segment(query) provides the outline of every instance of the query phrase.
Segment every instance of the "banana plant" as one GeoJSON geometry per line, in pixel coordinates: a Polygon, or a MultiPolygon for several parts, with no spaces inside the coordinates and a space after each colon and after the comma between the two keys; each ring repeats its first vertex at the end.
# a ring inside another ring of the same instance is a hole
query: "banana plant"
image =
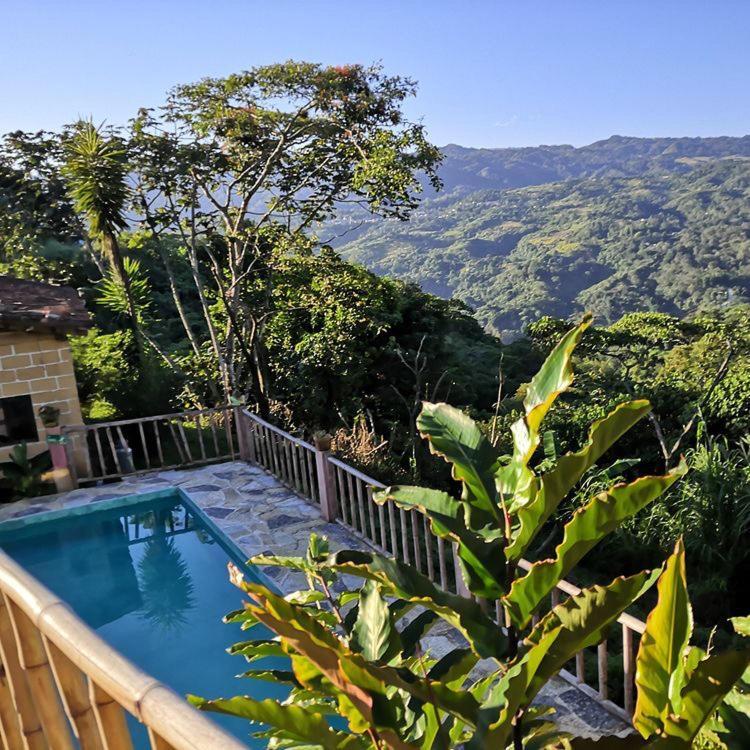
{"type": "MultiPolygon", "coordinates": [[[[747,741],[750,736],[750,705],[747,698],[750,680],[750,648],[715,653],[690,644],[693,622],[685,571],[685,554],[682,540],[678,540],[673,553],[666,562],[657,584],[658,597],[657,604],[648,616],[636,659],[637,699],[632,723],[637,733],[624,738],[608,737],[595,741],[577,739],[563,743],[572,750],[639,750],[646,747],[655,750],[687,750],[699,736],[716,740],[730,750],[748,747],[747,741]]],[[[750,618],[734,618],[735,629],[742,635],[750,634],[750,618]]]]}
{"type": "MultiPolygon", "coordinates": [[[[271,726],[262,732],[271,747],[347,747],[445,749],[587,747],[587,741],[562,736],[544,709],[531,704],[544,686],[577,652],[600,643],[623,612],[658,581],[658,603],[648,622],[638,657],[638,697],[633,736],[612,747],[686,747],[714,713],[746,665],[744,653],[716,656],[687,648],[691,627],[684,575],[684,553],[680,545],[661,570],[646,571],[587,588],[545,612],[544,603],[560,582],[603,538],[666,491],[688,469],[683,461],[663,476],[645,476],[596,494],[566,523],[552,557],[522,567],[518,564],[566,496],[620,437],[650,411],[647,401],[627,401],[593,424],[581,449],[538,464],[544,417],[573,380],[572,360],[576,345],[591,321],[588,317],[561,340],[527,388],[523,414],[512,427],[513,455],[501,457],[474,421],[448,404],[424,403],[416,425],[434,453],[449,462],[461,495],[424,487],[392,486],[375,495],[377,501],[426,515],[433,533],[453,544],[471,598],[445,591],[414,567],[376,552],[349,550],[331,552],[323,540],[314,536],[305,558],[259,557],[249,562],[290,568],[304,575],[308,588],[283,597],[234,573],[235,582],[251,600],[229,618],[249,627],[262,623],[277,635],[273,640],[246,641],[234,650],[254,662],[267,656],[287,656],[289,669],[268,671],[264,677],[289,683],[291,698],[281,703],[242,697],[210,701],[192,698],[199,708],[235,714],[271,726]],[[454,629],[466,640],[466,648],[435,660],[422,641],[437,620],[454,629]],[[500,618],[491,617],[488,601],[499,604],[500,618]]],[[[258,678],[263,665],[245,674],[258,678]]]]}

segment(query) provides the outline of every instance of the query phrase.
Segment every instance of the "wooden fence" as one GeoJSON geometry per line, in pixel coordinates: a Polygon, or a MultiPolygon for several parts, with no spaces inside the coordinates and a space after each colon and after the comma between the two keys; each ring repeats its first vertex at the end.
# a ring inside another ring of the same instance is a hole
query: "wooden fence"
{"type": "MultiPolygon", "coordinates": [[[[330,454],[330,439],[318,439],[314,445],[290,434],[245,409],[234,407],[221,408],[91,425],[64,427],[64,435],[84,435],[88,450],[83,467],[74,478],[79,483],[118,478],[126,474],[187,467],[237,458],[259,464],[291,489],[318,505],[325,520],[339,523],[374,548],[412,565],[443,588],[469,597],[453,546],[431,533],[427,519],[421,514],[374,502],[372,492],[385,486],[330,454]],[[128,462],[127,449],[131,444],[134,458],[128,462]]],[[[639,638],[646,624],[627,613],[620,616],[621,637],[603,642],[595,649],[580,652],[560,676],[603,704],[611,712],[627,720],[634,708],[634,660],[639,638]]],[[[562,597],[579,594],[580,588],[566,581],[559,582],[546,608],[554,607],[562,597]]],[[[526,570],[532,563],[522,560],[519,565],[526,570]]]]}
{"type": "Polygon", "coordinates": [[[69,467],[74,484],[82,484],[120,478],[124,475],[190,467],[234,459],[238,456],[236,429],[236,409],[228,406],[198,411],[191,411],[133,419],[62,427],[69,467]]]}
{"type": "Polygon", "coordinates": [[[222,730],[173,691],[138,669],[102,640],[62,602],[4,553],[0,552],[0,735],[4,750],[133,750],[133,739],[126,718],[127,713],[145,725],[152,750],[245,750],[247,746],[222,730]]]}

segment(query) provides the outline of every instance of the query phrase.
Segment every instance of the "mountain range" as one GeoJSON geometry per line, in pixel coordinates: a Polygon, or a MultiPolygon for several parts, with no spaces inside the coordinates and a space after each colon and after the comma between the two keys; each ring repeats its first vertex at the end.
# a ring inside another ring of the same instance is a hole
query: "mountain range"
{"type": "Polygon", "coordinates": [[[545,314],[568,318],[590,309],[601,323],[614,321],[627,311],[657,310],[682,316],[703,308],[750,300],[750,137],[686,138],[635,138],[616,136],[583,147],[561,146],[497,149],[477,149],[451,145],[443,147],[442,191],[425,190],[423,202],[407,222],[378,219],[351,210],[319,229],[320,239],[334,245],[345,257],[381,273],[418,282],[426,291],[466,301],[486,328],[508,340],[518,336],[526,324],[545,314]]]}

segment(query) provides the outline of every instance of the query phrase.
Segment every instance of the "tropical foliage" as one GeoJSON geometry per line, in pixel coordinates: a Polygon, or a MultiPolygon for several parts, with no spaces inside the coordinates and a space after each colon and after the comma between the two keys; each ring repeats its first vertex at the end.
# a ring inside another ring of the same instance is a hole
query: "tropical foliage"
{"type": "Polygon", "coordinates": [[[27,444],[24,442],[14,446],[10,452],[8,460],[0,464],[0,501],[12,501],[20,498],[37,496],[49,491],[51,484],[45,483],[43,476],[52,466],[50,455],[48,451],[43,452],[34,456],[29,456],[27,444]]]}
{"type": "Polygon", "coordinates": [[[595,495],[567,521],[553,558],[536,561],[526,572],[518,566],[539,531],[582,477],[622,435],[649,413],[647,401],[624,402],[592,425],[583,447],[559,457],[552,468],[540,470],[534,466],[544,418],[573,380],[572,355],[590,321],[586,320],[563,337],[527,387],[523,413],[512,427],[513,454],[502,456],[469,417],[444,403],[425,403],[417,422],[432,451],[449,462],[461,495],[416,486],[392,486],[375,498],[427,516],[434,534],[454,544],[470,598],[444,591],[412,566],[379,554],[352,550],[330,553],[326,542],[313,536],[306,558],[256,557],[252,564],[285,566],[304,574],[309,588],[283,597],[233,571],[233,580],[252,600],[227,618],[248,628],[259,622],[276,632],[276,640],[242,642],[231,650],[253,662],[267,655],[289,656],[289,671],[252,669],[245,675],[288,682],[293,690],[287,702],[257,701],[246,696],[215,700],[192,699],[199,708],[237,715],[272,727],[262,732],[272,747],[534,748],[561,744],[585,748],[588,742],[562,737],[543,708],[531,704],[544,686],[578,651],[601,642],[620,615],[658,581],[658,600],[648,619],[637,657],[635,727],[641,736],[603,743],[602,747],[689,747],[750,663],[750,649],[717,654],[689,646],[692,624],[681,541],[662,568],[619,577],[606,585],[594,585],[548,610],[543,606],[558,583],[582,558],[621,523],[655,501],[687,472],[684,461],[668,472],[614,485],[595,495]],[[460,633],[469,645],[437,660],[422,639],[439,619],[460,633]],[[346,729],[335,728],[325,717],[337,714],[346,721],[346,729]],[[474,670],[481,658],[493,665],[478,675],[474,670]],[[352,577],[365,581],[358,590],[350,585],[352,577]],[[497,604],[499,622],[490,614],[497,604]]]}

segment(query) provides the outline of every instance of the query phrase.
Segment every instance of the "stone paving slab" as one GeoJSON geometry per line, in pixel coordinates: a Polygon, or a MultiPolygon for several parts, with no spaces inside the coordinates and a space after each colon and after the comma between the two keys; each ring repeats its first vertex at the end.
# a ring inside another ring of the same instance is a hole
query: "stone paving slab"
{"type": "MultiPolygon", "coordinates": [[[[0,521],[22,517],[45,511],[67,508],[179,486],[248,557],[260,554],[300,556],[304,555],[311,532],[327,536],[333,549],[367,549],[367,544],[340,524],[326,522],[315,505],[288,489],[262,468],[237,461],[184,470],[172,470],[142,475],[131,475],[116,483],[78,489],[67,493],[37,498],[0,506],[0,521]]],[[[596,736],[626,732],[628,728],[624,722],[573,685],[558,677],[546,684],[537,701],[556,709],[555,719],[562,728],[578,736],[596,736]]],[[[425,639],[429,651],[438,658],[466,642],[445,623],[438,623],[425,639]]],[[[307,586],[301,573],[277,568],[265,568],[264,573],[270,577],[284,594],[307,586]]]]}

